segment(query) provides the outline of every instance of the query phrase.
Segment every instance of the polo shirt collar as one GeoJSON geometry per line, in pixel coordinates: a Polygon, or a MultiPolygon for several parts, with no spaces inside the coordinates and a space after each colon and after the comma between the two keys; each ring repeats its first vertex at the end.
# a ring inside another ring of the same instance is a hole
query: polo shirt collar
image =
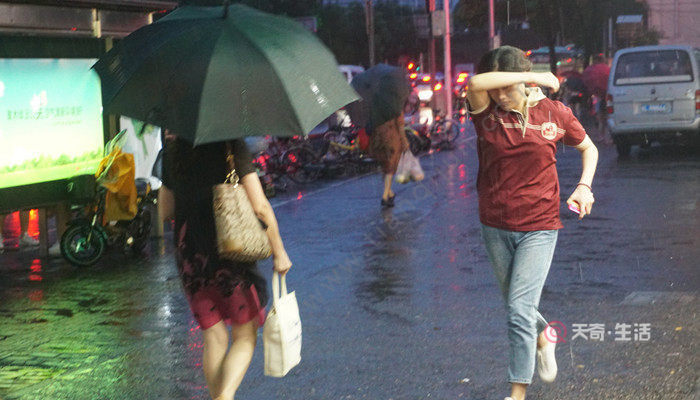
{"type": "Polygon", "coordinates": [[[534,87],[530,88],[526,88],[525,90],[527,97],[526,103],[528,107],[536,106],[542,99],[546,98],[540,87],[534,87]]]}
{"type": "Polygon", "coordinates": [[[525,92],[527,97],[526,102],[525,114],[523,115],[518,111],[514,110],[512,111],[520,116],[521,129],[522,135],[524,138],[529,118],[529,108],[537,105],[542,99],[546,98],[540,87],[532,87],[530,88],[526,87],[525,92]]]}

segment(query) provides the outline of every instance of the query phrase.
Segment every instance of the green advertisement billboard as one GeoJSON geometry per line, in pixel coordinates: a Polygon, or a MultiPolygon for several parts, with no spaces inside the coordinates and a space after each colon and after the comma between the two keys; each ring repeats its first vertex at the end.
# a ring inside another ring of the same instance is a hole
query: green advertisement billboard
{"type": "Polygon", "coordinates": [[[104,146],[100,84],[97,74],[90,68],[96,60],[84,59],[0,59],[0,189],[4,188],[63,179],[78,175],[94,173],[101,158],[104,146]]]}

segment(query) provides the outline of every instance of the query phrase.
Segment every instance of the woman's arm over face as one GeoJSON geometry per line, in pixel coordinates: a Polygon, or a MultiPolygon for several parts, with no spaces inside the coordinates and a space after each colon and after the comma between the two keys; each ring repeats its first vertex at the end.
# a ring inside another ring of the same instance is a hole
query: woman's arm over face
{"type": "Polygon", "coordinates": [[[259,179],[256,173],[248,173],[241,178],[241,182],[245,189],[254,211],[267,227],[267,234],[272,248],[274,269],[281,274],[285,273],[291,268],[292,264],[287,254],[280,235],[277,221],[272,208],[265,194],[259,179]]]}
{"type": "Polygon", "coordinates": [[[523,83],[531,83],[550,88],[555,92],[559,89],[559,80],[550,72],[543,73],[523,72],[503,72],[497,71],[478,74],[471,77],[469,81],[469,87],[467,91],[467,98],[472,112],[477,112],[486,108],[491,100],[487,91],[523,83]]]}

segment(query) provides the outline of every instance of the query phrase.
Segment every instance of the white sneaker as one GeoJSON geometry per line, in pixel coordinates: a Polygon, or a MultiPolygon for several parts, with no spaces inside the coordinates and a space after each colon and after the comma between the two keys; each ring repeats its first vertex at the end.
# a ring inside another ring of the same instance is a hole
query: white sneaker
{"type": "Polygon", "coordinates": [[[48,248],[48,255],[52,257],[61,257],[60,242],[58,241],[48,248]]]}
{"type": "Polygon", "coordinates": [[[538,348],[536,353],[537,359],[537,371],[540,378],[543,382],[550,383],[555,380],[557,373],[557,366],[555,356],[555,352],[556,342],[558,338],[556,331],[549,326],[545,328],[546,345],[541,348],[538,348]]]}
{"type": "Polygon", "coordinates": [[[39,244],[39,240],[35,239],[30,236],[25,232],[20,236],[19,241],[19,246],[22,247],[27,246],[31,247],[32,246],[38,246],[39,244]]]}
{"type": "Polygon", "coordinates": [[[515,400],[511,397],[507,397],[503,400],[515,400]]]}

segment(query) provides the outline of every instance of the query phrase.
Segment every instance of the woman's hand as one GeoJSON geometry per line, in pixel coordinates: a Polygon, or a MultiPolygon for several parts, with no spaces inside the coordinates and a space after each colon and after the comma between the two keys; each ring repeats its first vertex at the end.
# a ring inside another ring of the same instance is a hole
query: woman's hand
{"type": "Polygon", "coordinates": [[[273,267],[275,271],[282,275],[286,274],[292,265],[291,261],[285,251],[284,254],[277,256],[273,256],[273,267]]]}
{"type": "Polygon", "coordinates": [[[558,91],[560,87],[560,81],[555,75],[550,72],[543,73],[539,73],[537,78],[536,83],[542,86],[549,88],[554,92],[558,91]]]}
{"type": "Polygon", "coordinates": [[[567,205],[571,205],[573,204],[580,209],[579,220],[583,219],[584,216],[591,214],[591,211],[594,200],[593,194],[591,190],[583,185],[579,185],[574,191],[567,201],[567,205]]]}

